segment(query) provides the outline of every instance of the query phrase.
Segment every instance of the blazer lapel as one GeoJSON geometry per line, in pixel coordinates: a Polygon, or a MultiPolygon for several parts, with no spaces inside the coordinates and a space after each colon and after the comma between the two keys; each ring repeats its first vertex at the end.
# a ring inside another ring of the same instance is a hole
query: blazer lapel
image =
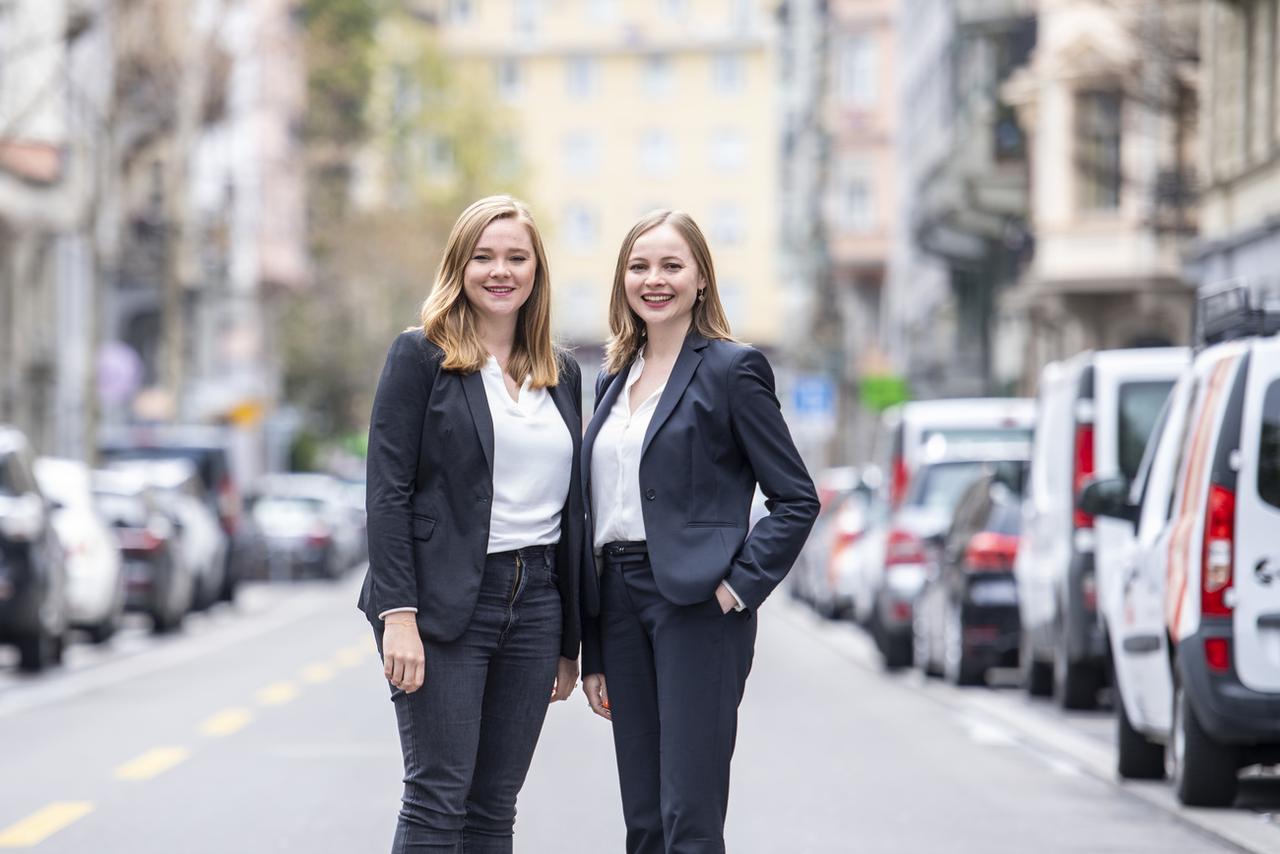
{"type": "Polygon", "coordinates": [[[582,449],[582,477],[584,489],[588,488],[590,478],[592,449],[599,431],[614,405],[622,388],[626,386],[626,379],[629,369],[624,369],[610,379],[603,393],[596,402],[595,408],[583,438],[582,449]]]}
{"type": "Polygon", "coordinates": [[[462,376],[462,383],[467,401],[488,466],[490,476],[492,479],[494,467],[494,432],[492,419],[484,386],[484,382],[480,372],[476,371],[462,376]]]}
{"type": "Polygon", "coordinates": [[[696,369],[702,358],[700,351],[707,346],[708,341],[695,331],[690,331],[673,367],[644,437],[641,452],[642,459],[650,445],[655,434],[672,413],[692,378],[696,369]]]}

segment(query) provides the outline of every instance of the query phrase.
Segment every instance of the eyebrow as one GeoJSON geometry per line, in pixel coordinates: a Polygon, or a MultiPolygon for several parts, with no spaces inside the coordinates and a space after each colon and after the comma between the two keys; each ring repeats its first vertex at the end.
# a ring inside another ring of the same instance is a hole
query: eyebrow
{"type": "MultiPolygon", "coordinates": [[[[486,246],[478,246],[473,249],[473,253],[483,252],[496,253],[496,250],[486,246]]],[[[510,252],[518,252],[526,254],[532,254],[532,249],[527,249],[520,247],[508,250],[510,252]]]]}
{"type": "MultiPolygon", "coordinates": [[[[667,255],[660,258],[661,261],[677,261],[681,263],[688,263],[685,259],[679,256],[671,255],[667,255]]],[[[637,255],[631,257],[630,261],[648,261],[646,257],[637,255]]]]}

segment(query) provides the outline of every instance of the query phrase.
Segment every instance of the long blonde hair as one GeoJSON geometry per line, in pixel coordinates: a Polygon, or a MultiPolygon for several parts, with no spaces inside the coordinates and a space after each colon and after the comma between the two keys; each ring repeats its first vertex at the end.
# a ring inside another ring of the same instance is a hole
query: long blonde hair
{"type": "Polygon", "coordinates": [[[713,262],[707,241],[695,221],[686,213],[676,210],[659,209],[646,214],[634,224],[625,237],[618,255],[609,308],[610,337],[606,345],[605,364],[608,374],[617,374],[627,366],[644,343],[645,324],[628,304],[625,288],[625,278],[630,254],[637,239],[643,234],[663,224],[671,224],[689,246],[698,272],[704,283],[702,298],[694,303],[690,328],[709,340],[718,339],[734,341],[729,323],[718,293],[713,262]]]}
{"type": "Polygon", "coordinates": [[[558,367],[551,335],[550,306],[550,274],[540,233],[526,205],[511,196],[496,195],[480,199],[465,209],[454,224],[443,253],[433,287],[421,310],[421,328],[425,336],[445,352],[441,369],[470,374],[481,369],[490,356],[477,334],[475,311],[465,295],[463,277],[465,268],[485,228],[496,220],[510,218],[522,223],[528,230],[534,250],[536,268],[532,291],[519,312],[513,346],[506,372],[518,380],[530,376],[533,389],[554,386],[558,381],[558,367]]]}

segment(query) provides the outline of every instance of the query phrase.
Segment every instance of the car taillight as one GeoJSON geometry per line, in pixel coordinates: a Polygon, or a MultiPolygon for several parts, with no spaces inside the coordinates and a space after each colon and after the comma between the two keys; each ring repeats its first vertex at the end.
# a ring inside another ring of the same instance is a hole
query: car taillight
{"type": "Polygon", "coordinates": [[[1235,515],[1235,497],[1232,491],[1221,485],[1211,483],[1209,489],[1202,549],[1202,613],[1206,615],[1229,616],[1232,610],[1226,599],[1226,593],[1230,588],[1233,577],[1234,531],[1235,515]]]}
{"type": "Polygon", "coordinates": [[[967,571],[976,572],[1007,571],[1012,569],[1019,539],[1013,535],[984,531],[972,535],[965,552],[965,567],[967,571]]]}
{"type": "Polygon", "coordinates": [[[165,542],[150,530],[143,527],[143,529],[121,529],[117,531],[120,547],[125,550],[147,552],[155,551],[165,542]]]}
{"type": "Polygon", "coordinates": [[[1082,423],[1076,426],[1074,445],[1074,456],[1072,486],[1073,484],[1073,527],[1078,528],[1091,528],[1093,524],[1093,516],[1080,509],[1077,504],[1080,493],[1088,479],[1093,476],[1095,470],[1094,447],[1094,429],[1092,424],[1082,423]]]}
{"type": "Polygon", "coordinates": [[[926,559],[922,540],[914,534],[902,529],[892,529],[888,535],[885,557],[886,568],[897,565],[925,563],[926,559]]]}
{"type": "Polygon", "coordinates": [[[229,535],[234,534],[237,527],[241,509],[241,502],[229,475],[223,475],[218,484],[216,492],[219,518],[224,531],[229,535]]]}
{"type": "Polygon", "coordinates": [[[896,456],[892,463],[890,490],[890,501],[892,506],[897,507],[905,498],[909,482],[909,472],[903,456],[896,456]]]}
{"type": "Polygon", "coordinates": [[[1211,670],[1217,672],[1225,672],[1229,670],[1230,664],[1230,644],[1228,638],[1206,638],[1205,645],[1206,662],[1211,670]]]}
{"type": "Polygon", "coordinates": [[[307,540],[308,545],[312,547],[321,547],[328,546],[331,542],[331,534],[328,528],[322,524],[317,525],[308,533],[307,540]]]}
{"type": "Polygon", "coordinates": [[[1081,590],[1083,607],[1088,611],[1097,611],[1097,589],[1096,578],[1092,572],[1086,572],[1081,578],[1081,590]]]}

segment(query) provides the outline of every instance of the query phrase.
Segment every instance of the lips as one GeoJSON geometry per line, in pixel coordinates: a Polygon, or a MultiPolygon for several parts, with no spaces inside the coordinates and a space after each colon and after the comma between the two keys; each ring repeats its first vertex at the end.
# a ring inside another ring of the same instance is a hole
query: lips
{"type": "Polygon", "coordinates": [[[507,296],[514,292],[516,289],[510,286],[485,286],[484,290],[489,293],[496,296],[507,296]]]}
{"type": "Polygon", "coordinates": [[[671,302],[674,298],[674,294],[646,294],[641,297],[642,301],[649,305],[661,306],[671,302]]]}

